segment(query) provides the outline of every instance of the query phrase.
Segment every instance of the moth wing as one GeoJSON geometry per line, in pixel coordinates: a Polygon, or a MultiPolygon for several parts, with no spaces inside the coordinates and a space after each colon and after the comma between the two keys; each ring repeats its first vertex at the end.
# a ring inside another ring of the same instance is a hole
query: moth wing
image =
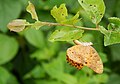
{"type": "Polygon", "coordinates": [[[86,60],[84,64],[86,66],[90,68],[97,73],[99,73],[99,74],[103,72],[103,64],[101,59],[96,50],[91,46],[86,46],[90,48],[86,48],[89,49],[89,50],[90,51],[86,52],[90,54],[86,56],[86,60]]]}
{"type": "Polygon", "coordinates": [[[78,69],[82,69],[83,68],[84,58],[81,50],[83,46],[81,45],[76,45],[74,46],[73,46],[67,49],[67,60],[71,65],[76,67],[78,69]]]}

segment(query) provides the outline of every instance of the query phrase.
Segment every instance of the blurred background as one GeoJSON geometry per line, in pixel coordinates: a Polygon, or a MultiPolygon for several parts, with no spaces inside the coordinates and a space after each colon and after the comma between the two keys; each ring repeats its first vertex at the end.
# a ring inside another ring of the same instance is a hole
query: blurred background
{"type": "MultiPolygon", "coordinates": [[[[93,42],[93,46],[98,52],[104,64],[104,73],[99,75],[95,73],[91,70],[89,68],[85,67],[81,70],[77,70],[77,69],[69,65],[66,61],[66,50],[73,45],[71,42],[55,42],[51,43],[48,39],[50,35],[56,28],[56,27],[52,26],[54,27],[45,26],[39,29],[41,30],[29,29],[27,30],[19,33],[11,32],[7,29],[6,24],[7,26],[8,22],[14,19],[20,18],[25,19],[30,22],[35,22],[31,18],[30,14],[26,12],[25,8],[28,4],[28,0],[0,0],[0,84],[120,84],[120,44],[113,45],[105,47],[103,44],[103,36],[100,32],[94,31],[85,31],[84,35],[82,36],[84,37],[79,40],[86,42],[93,42]]],[[[95,26],[90,20],[83,9],[79,5],[77,0],[31,0],[31,2],[35,5],[38,16],[41,21],[55,22],[54,18],[50,15],[50,10],[51,10],[53,6],[57,5],[58,6],[63,3],[65,3],[67,8],[68,8],[69,15],[71,16],[75,15],[77,11],[80,11],[80,18],[82,18],[82,20],[78,24],[82,26],[93,27],[95,26]]],[[[108,18],[112,16],[115,16],[120,17],[120,0],[104,0],[106,7],[106,12],[100,24],[106,27],[108,23],[108,18]]]]}

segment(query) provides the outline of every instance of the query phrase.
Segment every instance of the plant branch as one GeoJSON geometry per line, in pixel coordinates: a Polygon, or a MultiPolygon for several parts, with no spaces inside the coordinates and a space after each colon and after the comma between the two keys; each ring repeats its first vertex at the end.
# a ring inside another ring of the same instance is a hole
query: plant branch
{"type": "Polygon", "coordinates": [[[69,27],[78,28],[85,30],[94,30],[99,31],[99,29],[97,28],[89,28],[78,26],[66,24],[55,23],[45,22],[41,22],[42,24],[50,26],[65,26],[69,27]]]}
{"type": "Polygon", "coordinates": [[[78,28],[85,30],[94,30],[99,31],[99,28],[89,28],[78,26],[66,24],[55,23],[47,22],[40,22],[40,26],[42,23],[43,25],[52,26],[65,26],[69,27],[78,28]]]}

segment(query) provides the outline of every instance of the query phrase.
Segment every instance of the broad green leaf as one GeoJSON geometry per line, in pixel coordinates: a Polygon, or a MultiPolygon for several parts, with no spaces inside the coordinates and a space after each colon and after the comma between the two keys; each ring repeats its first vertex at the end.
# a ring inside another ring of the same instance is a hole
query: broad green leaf
{"type": "Polygon", "coordinates": [[[52,10],[51,11],[51,15],[55,18],[57,22],[62,23],[60,22],[65,21],[67,16],[68,16],[67,9],[65,5],[66,4],[61,4],[59,8],[56,7],[58,6],[54,6],[52,10]]]}
{"type": "Polygon", "coordinates": [[[25,31],[24,35],[28,42],[34,46],[38,48],[43,48],[45,46],[44,39],[43,32],[39,30],[35,31],[37,30],[31,28],[29,29],[26,31],[25,31]]]}
{"type": "Polygon", "coordinates": [[[28,13],[29,11],[30,15],[31,13],[32,19],[34,19],[38,21],[38,17],[36,13],[34,5],[29,1],[28,4],[29,4],[26,9],[28,13]]]}
{"type": "Polygon", "coordinates": [[[120,26],[120,18],[115,17],[112,17],[108,18],[110,23],[112,23],[118,26],[120,26]]]}
{"type": "Polygon", "coordinates": [[[104,36],[104,45],[106,46],[118,43],[120,43],[120,38],[119,40],[120,36],[120,31],[116,31],[106,30],[104,27],[100,26],[100,30],[102,34],[103,32],[104,36]]]}
{"type": "Polygon", "coordinates": [[[17,0],[0,0],[0,12],[1,10],[0,15],[0,30],[4,32],[8,31],[7,30],[7,25],[9,22],[10,21],[19,17],[20,13],[21,13],[22,7],[21,3],[17,0]]]}
{"type": "Polygon", "coordinates": [[[60,27],[59,30],[55,30],[51,35],[49,39],[49,40],[53,42],[54,41],[70,41],[78,39],[83,36],[82,35],[82,34],[84,31],[80,29],[67,27],[60,27]]]}
{"type": "Polygon", "coordinates": [[[18,44],[16,40],[14,38],[6,36],[7,35],[0,34],[0,65],[3,64],[7,63],[8,62],[14,58],[18,50],[18,44]]]}
{"type": "Polygon", "coordinates": [[[17,19],[12,21],[6,26],[11,30],[9,31],[19,32],[24,30],[25,29],[25,25],[28,24],[26,21],[27,20],[17,19]]]}
{"type": "Polygon", "coordinates": [[[105,6],[103,0],[78,0],[80,4],[83,8],[88,14],[90,17],[93,23],[97,25],[101,20],[105,12],[105,6]]]}
{"type": "Polygon", "coordinates": [[[14,77],[16,76],[14,76],[8,72],[5,68],[1,67],[0,68],[0,76],[1,74],[0,79],[0,84],[19,84],[16,78],[14,77]]]}

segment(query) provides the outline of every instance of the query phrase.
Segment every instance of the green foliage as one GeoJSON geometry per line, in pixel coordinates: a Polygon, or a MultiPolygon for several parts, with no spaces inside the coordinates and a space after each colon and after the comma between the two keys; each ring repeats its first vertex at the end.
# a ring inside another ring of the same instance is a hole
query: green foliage
{"type": "Polygon", "coordinates": [[[53,78],[58,79],[56,80],[62,81],[66,84],[76,84],[77,83],[77,79],[71,75],[69,74],[67,74],[63,72],[64,68],[63,66],[63,62],[60,61],[63,61],[59,58],[54,59],[52,62],[45,64],[43,64],[43,66],[45,70],[48,74],[49,75],[53,78]],[[58,75],[55,75],[56,74],[58,75]]]}
{"type": "Polygon", "coordinates": [[[24,32],[24,35],[28,42],[34,46],[38,48],[43,48],[45,44],[44,41],[44,37],[42,31],[38,31],[40,30],[36,31],[35,29],[28,29],[28,30],[24,32]]]}
{"type": "Polygon", "coordinates": [[[91,19],[94,24],[98,24],[101,20],[104,14],[105,10],[105,6],[103,0],[78,0],[80,4],[89,15],[91,19]]]}
{"type": "MultiPolygon", "coordinates": [[[[120,43],[120,39],[117,38],[120,38],[120,31],[116,30],[112,31],[111,30],[107,30],[101,26],[100,29],[101,33],[105,34],[104,35],[104,45],[107,46],[113,44],[120,43]]],[[[110,29],[110,28],[109,27],[109,29],[110,29]]]]}
{"type": "Polygon", "coordinates": [[[49,39],[51,41],[70,41],[78,39],[83,36],[82,35],[82,34],[84,31],[79,29],[67,27],[59,27],[59,29],[54,31],[51,35],[49,39]]]}
{"type": "Polygon", "coordinates": [[[61,4],[59,8],[58,9],[55,5],[51,11],[51,15],[55,18],[57,22],[65,24],[72,24],[73,25],[79,21],[78,17],[79,19],[79,12],[77,12],[75,16],[71,18],[67,19],[68,15],[67,9],[65,5],[66,4],[61,4]]]}
{"type": "Polygon", "coordinates": [[[106,10],[105,16],[104,14],[105,8],[103,0],[45,0],[30,0],[29,5],[26,0],[1,0],[0,3],[0,42],[0,80],[0,84],[119,84],[120,82],[120,57],[119,53],[120,49],[120,44],[115,43],[120,43],[119,37],[120,25],[120,19],[116,17],[120,17],[120,13],[119,9],[120,5],[120,0],[105,0],[106,10]],[[93,46],[99,54],[104,64],[104,74],[95,74],[92,70],[87,67],[85,67],[80,71],[66,63],[66,52],[67,48],[73,46],[72,40],[76,40],[77,39],[84,42],[93,42],[93,46]],[[66,42],[52,42],[54,43],[49,42],[47,38],[52,41],[68,41],[66,42]],[[28,5],[27,11],[31,14],[26,13],[25,10],[26,5],[28,5]],[[7,25],[10,20],[8,26],[11,31],[7,31],[7,25]],[[89,29],[86,30],[98,30],[96,31],[86,31],[85,27],[89,29]],[[17,18],[25,18],[23,19],[12,20],[17,18]],[[56,19],[57,23],[53,23],[56,19]],[[96,18],[87,18],[89,17],[94,17],[96,18]],[[112,46],[105,47],[105,46],[110,45],[112,46]],[[103,20],[102,20],[103,14],[104,16],[103,20]],[[102,39],[104,34],[104,40],[102,39]],[[97,7],[92,7],[95,5],[97,7]],[[117,44],[113,46],[112,44],[117,44]],[[100,22],[100,25],[97,24],[100,22]],[[83,1],[84,3],[80,2],[83,1]],[[31,18],[32,15],[32,20],[31,18]],[[109,25],[108,23],[109,20],[109,25]],[[104,41],[104,46],[103,44],[104,41]],[[92,23],[91,20],[92,19],[92,23]]]}
{"type": "Polygon", "coordinates": [[[68,16],[67,9],[65,6],[65,4],[61,4],[59,8],[58,9],[55,5],[51,11],[51,15],[56,19],[56,21],[61,23],[61,22],[66,20],[66,16],[68,16]]]}
{"type": "Polygon", "coordinates": [[[16,40],[14,39],[16,38],[11,37],[1,34],[0,35],[0,65],[3,64],[7,63],[8,62],[14,58],[18,50],[18,44],[16,40]]]}

